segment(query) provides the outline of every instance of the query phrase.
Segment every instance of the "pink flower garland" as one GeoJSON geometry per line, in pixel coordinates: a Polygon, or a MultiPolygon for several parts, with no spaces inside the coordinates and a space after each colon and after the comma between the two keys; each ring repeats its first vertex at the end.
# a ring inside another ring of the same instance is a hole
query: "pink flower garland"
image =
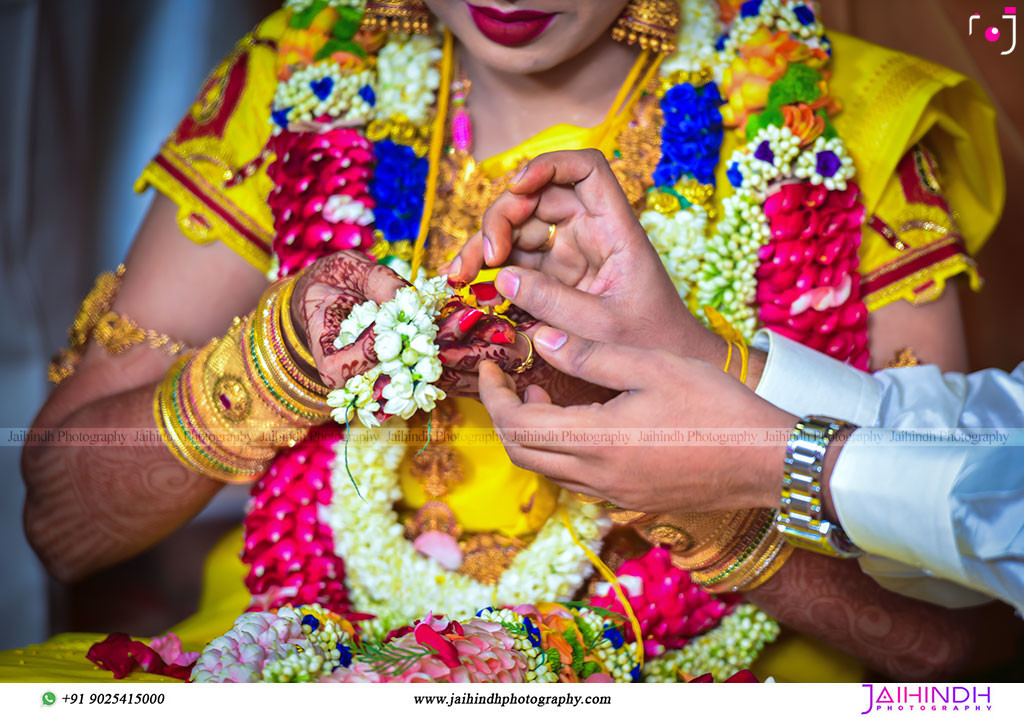
{"type": "Polygon", "coordinates": [[[268,176],[276,185],[267,200],[274,218],[275,237],[272,250],[279,260],[279,276],[284,277],[295,273],[322,256],[343,250],[354,249],[368,251],[374,242],[371,210],[375,205],[368,189],[373,175],[374,154],[371,143],[357,130],[342,128],[319,133],[281,131],[270,139],[267,148],[277,156],[268,169],[268,176]]]}
{"type": "Polygon", "coordinates": [[[329,505],[332,499],[331,466],[335,458],[333,446],[344,434],[340,426],[326,426],[314,430],[305,441],[278,454],[268,470],[252,487],[244,528],[243,562],[251,566],[245,582],[253,597],[249,611],[266,611],[286,605],[318,604],[342,616],[350,612],[350,604],[344,582],[344,562],[334,551],[333,532],[319,517],[320,509],[329,505]]]}
{"type": "Polygon", "coordinates": [[[365,662],[354,663],[351,667],[337,669],[331,675],[321,678],[320,682],[365,683],[398,682],[407,683],[441,682],[446,683],[520,683],[526,680],[527,665],[525,658],[514,646],[514,641],[501,624],[476,618],[461,623],[430,615],[388,641],[387,646],[394,650],[429,648],[432,652],[414,660],[398,674],[392,674],[365,662]]]}
{"type": "Polygon", "coordinates": [[[858,186],[852,183],[844,190],[830,191],[819,185],[802,182],[785,184],[767,198],[764,208],[771,229],[771,239],[758,252],[760,264],[756,274],[759,317],[766,328],[866,371],[869,364],[866,308],[861,298],[858,250],[865,213],[858,186]]]}
{"type": "MultiPolygon", "coordinates": [[[[689,573],[672,565],[669,550],[656,546],[642,557],[625,561],[616,573],[643,631],[645,655],[650,659],[669,649],[677,649],[686,645],[690,639],[715,627],[740,599],[734,596],[714,596],[692,582],[689,573]]],[[[624,609],[610,585],[604,583],[590,603],[594,606],[624,614],[624,609]]],[[[626,641],[634,641],[633,628],[626,622],[624,628],[626,641]]]]}

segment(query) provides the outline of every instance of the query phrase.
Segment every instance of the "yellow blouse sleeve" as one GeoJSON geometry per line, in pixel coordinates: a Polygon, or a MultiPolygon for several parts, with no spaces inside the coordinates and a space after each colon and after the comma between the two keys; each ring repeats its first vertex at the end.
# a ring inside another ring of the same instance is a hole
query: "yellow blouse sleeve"
{"type": "Polygon", "coordinates": [[[981,285],[973,259],[999,220],[1005,199],[1005,184],[996,131],[995,110],[977,83],[946,68],[839,33],[829,33],[834,47],[833,89],[845,106],[834,122],[855,161],[867,214],[860,252],[863,297],[870,311],[902,298],[917,304],[939,298],[949,277],[966,271],[975,289],[981,285]]]}
{"type": "Polygon", "coordinates": [[[867,308],[872,311],[893,301],[903,299],[915,304],[931,301],[942,295],[947,278],[966,272],[973,289],[979,290],[981,281],[976,264],[968,252],[953,211],[945,198],[938,167],[933,154],[922,145],[916,145],[902,158],[865,226],[861,249],[862,293],[867,308]]]}
{"type": "Polygon", "coordinates": [[[152,186],[178,204],[178,225],[188,238],[200,244],[221,240],[263,273],[270,267],[273,218],[265,200],[273,186],[265,171],[271,159],[264,148],[272,130],[269,120],[270,108],[277,83],[278,63],[278,41],[287,28],[288,12],[280,11],[270,16],[237,44],[235,48],[205,81],[193,105],[136,181],[135,190],[141,192],[152,186]]]}

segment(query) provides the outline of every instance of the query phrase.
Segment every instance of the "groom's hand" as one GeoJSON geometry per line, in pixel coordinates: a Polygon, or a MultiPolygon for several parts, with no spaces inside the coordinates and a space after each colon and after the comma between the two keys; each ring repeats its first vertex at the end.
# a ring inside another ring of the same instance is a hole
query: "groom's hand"
{"type": "Polygon", "coordinates": [[[550,327],[542,327],[533,336],[538,355],[561,372],[621,392],[605,403],[566,407],[554,406],[544,390],[532,385],[520,401],[512,381],[493,363],[485,362],[480,369],[480,395],[513,463],[546,475],[567,489],[613,502],[620,507],[647,512],[695,512],[776,506],[785,446],[757,439],[771,430],[785,434],[796,419],[764,401],[719,368],[663,351],[621,346],[582,339],[550,327]],[[679,445],[679,439],[661,444],[651,438],[653,429],[692,441],[692,445],[679,445]],[[729,445],[703,444],[699,437],[733,435],[735,439],[729,445]]]}
{"type": "Polygon", "coordinates": [[[492,204],[483,217],[481,232],[473,236],[447,268],[449,275],[460,281],[471,280],[483,266],[514,265],[499,272],[495,284],[499,291],[514,304],[545,323],[571,327],[576,334],[592,340],[609,341],[644,348],[658,348],[716,363],[725,359],[726,344],[693,317],[677,292],[605,158],[596,150],[552,152],[531,160],[509,189],[492,204]]]}

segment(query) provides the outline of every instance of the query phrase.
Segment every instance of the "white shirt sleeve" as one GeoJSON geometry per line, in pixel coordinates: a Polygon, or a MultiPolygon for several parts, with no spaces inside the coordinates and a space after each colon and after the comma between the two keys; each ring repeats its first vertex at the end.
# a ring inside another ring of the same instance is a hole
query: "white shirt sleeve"
{"type": "Polygon", "coordinates": [[[970,444],[983,436],[997,440],[1000,434],[988,429],[1024,426],[1024,364],[1011,375],[991,370],[970,375],[942,374],[934,367],[892,369],[869,375],[770,332],[759,332],[753,345],[770,350],[757,394],[795,415],[821,414],[843,419],[864,427],[883,426],[902,431],[858,431],[842,452],[831,477],[831,492],[840,521],[851,539],[870,554],[861,559],[861,567],[887,589],[952,607],[976,604],[986,599],[965,584],[1021,607],[1024,596],[1024,450],[1006,431],[1004,445],[970,444]],[[960,435],[908,433],[908,429],[949,429],[957,427],[971,431],[960,435]]]}

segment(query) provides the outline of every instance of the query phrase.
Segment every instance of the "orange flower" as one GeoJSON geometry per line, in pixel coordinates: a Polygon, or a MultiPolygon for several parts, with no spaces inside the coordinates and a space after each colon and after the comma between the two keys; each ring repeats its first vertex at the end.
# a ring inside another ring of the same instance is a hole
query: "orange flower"
{"type": "Polygon", "coordinates": [[[316,54],[322,49],[331,35],[332,30],[339,17],[336,11],[331,8],[327,8],[318,14],[307,29],[287,28],[279,41],[279,56],[282,68],[279,74],[279,79],[284,80],[290,76],[293,67],[307,65],[312,63],[316,54]]]}
{"type": "Polygon", "coordinates": [[[793,105],[788,105],[781,108],[784,119],[784,126],[789,128],[800,140],[801,147],[811,144],[823,133],[825,126],[825,120],[820,116],[808,105],[804,103],[793,105]]]}
{"type": "Polygon", "coordinates": [[[759,28],[738,51],[736,58],[724,72],[722,87],[727,103],[722,109],[724,126],[744,129],[747,117],[764,109],[771,85],[785,74],[791,62],[802,62],[819,69],[828,59],[827,53],[820,49],[812,49],[802,42],[795,40],[785,31],[772,32],[767,27],[759,28]]]}
{"type": "Polygon", "coordinates": [[[722,23],[728,26],[739,13],[740,7],[745,0],[719,0],[719,15],[722,23]]]}

